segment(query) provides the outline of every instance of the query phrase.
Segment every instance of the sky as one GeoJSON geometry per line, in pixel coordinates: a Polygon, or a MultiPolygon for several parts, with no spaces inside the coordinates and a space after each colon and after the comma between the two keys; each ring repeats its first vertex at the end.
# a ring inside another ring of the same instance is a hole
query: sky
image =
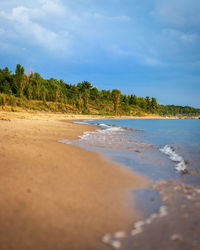
{"type": "Polygon", "coordinates": [[[41,74],[45,79],[52,78],[62,79],[66,82],[75,84],[86,80],[99,89],[119,89],[125,94],[134,94],[145,97],[156,97],[160,104],[188,105],[200,108],[200,4],[200,0],[76,0],[0,0],[0,68],[8,67],[14,72],[16,64],[24,65],[26,72],[30,69],[41,74]]]}

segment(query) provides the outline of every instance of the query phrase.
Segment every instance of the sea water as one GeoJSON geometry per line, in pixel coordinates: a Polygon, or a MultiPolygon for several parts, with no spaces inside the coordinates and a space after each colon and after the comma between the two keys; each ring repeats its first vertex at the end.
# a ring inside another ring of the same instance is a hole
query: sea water
{"type": "Polygon", "coordinates": [[[107,120],[89,121],[79,122],[90,124],[96,126],[97,130],[93,132],[85,132],[77,141],[72,141],[62,140],[62,142],[76,145],[106,154],[110,160],[120,163],[129,167],[135,171],[148,177],[153,180],[177,178],[181,178],[186,181],[195,182],[196,184],[200,184],[200,120],[196,119],[130,119],[128,120],[107,120]]]}

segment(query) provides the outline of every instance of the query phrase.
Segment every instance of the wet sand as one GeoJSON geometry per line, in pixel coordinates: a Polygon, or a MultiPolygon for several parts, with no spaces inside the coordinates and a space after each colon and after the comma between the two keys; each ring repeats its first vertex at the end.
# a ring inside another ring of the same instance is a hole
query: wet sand
{"type": "Polygon", "coordinates": [[[163,204],[160,207],[158,212],[150,214],[147,218],[141,219],[133,224],[131,231],[122,231],[104,235],[104,242],[115,249],[126,250],[153,250],[157,249],[168,250],[199,250],[200,248],[200,195],[200,187],[189,184],[181,183],[175,180],[160,180],[153,183],[151,187],[159,192],[163,204]]]}
{"type": "Polygon", "coordinates": [[[62,144],[57,140],[66,139],[75,139],[85,131],[95,129],[90,126],[70,123],[69,119],[91,119],[92,117],[83,116],[65,115],[19,113],[12,113],[0,112],[0,212],[0,250],[12,249],[27,250],[55,250],[110,249],[101,242],[101,237],[107,232],[114,232],[118,230],[129,230],[133,221],[138,220],[138,216],[131,206],[132,198],[129,190],[135,188],[141,188],[146,186],[148,182],[145,178],[131,172],[126,168],[106,161],[99,153],[90,152],[75,146],[62,144]]]}

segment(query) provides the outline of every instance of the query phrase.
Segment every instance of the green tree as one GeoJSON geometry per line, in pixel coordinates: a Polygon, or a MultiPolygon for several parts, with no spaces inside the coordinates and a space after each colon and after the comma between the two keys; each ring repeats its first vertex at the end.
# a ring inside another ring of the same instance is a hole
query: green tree
{"type": "Polygon", "coordinates": [[[47,90],[43,85],[41,88],[41,96],[43,103],[46,103],[47,91],[47,90]]]}
{"type": "Polygon", "coordinates": [[[117,112],[120,100],[121,95],[121,91],[117,89],[113,89],[112,92],[112,98],[114,106],[114,111],[117,112]]]}
{"type": "Polygon", "coordinates": [[[25,76],[26,82],[26,90],[25,88],[26,97],[29,99],[27,100],[32,100],[33,94],[33,89],[32,82],[33,74],[31,70],[31,73],[27,73],[25,76]]]}
{"type": "Polygon", "coordinates": [[[130,106],[131,105],[135,105],[135,107],[138,103],[138,100],[136,96],[137,95],[131,95],[129,101],[130,106]]]}
{"type": "Polygon", "coordinates": [[[103,89],[102,91],[101,89],[100,96],[100,101],[103,102],[107,102],[107,103],[111,101],[112,101],[112,95],[110,90],[107,90],[103,89]]]}
{"type": "Polygon", "coordinates": [[[155,97],[152,97],[151,100],[151,105],[152,111],[155,111],[153,112],[157,111],[158,107],[157,101],[155,97]]]}
{"type": "Polygon", "coordinates": [[[34,73],[33,75],[33,79],[35,86],[35,98],[38,100],[42,99],[41,98],[41,86],[42,78],[39,73],[34,73]]]}
{"type": "Polygon", "coordinates": [[[3,68],[5,69],[0,69],[0,92],[10,95],[12,94],[13,82],[13,76],[11,75],[11,71],[9,71],[8,67],[3,68]]]}
{"type": "Polygon", "coordinates": [[[82,83],[78,83],[77,86],[78,89],[81,94],[81,97],[83,101],[83,110],[85,113],[88,109],[88,99],[90,95],[90,91],[92,87],[91,83],[90,83],[87,81],[83,81],[82,83]]]}
{"type": "Polygon", "coordinates": [[[121,95],[121,102],[124,104],[128,105],[129,101],[129,97],[128,99],[127,95],[121,95]]]}
{"type": "Polygon", "coordinates": [[[91,89],[90,92],[90,96],[91,100],[96,101],[97,101],[97,100],[99,97],[99,92],[97,88],[95,87],[91,89]]]}
{"type": "Polygon", "coordinates": [[[137,100],[138,100],[138,104],[141,109],[145,109],[146,105],[146,102],[144,97],[138,97],[137,100]]]}
{"type": "Polygon", "coordinates": [[[150,111],[151,109],[151,101],[148,95],[145,99],[146,103],[146,110],[150,111]]]}
{"type": "Polygon", "coordinates": [[[18,63],[15,70],[15,74],[14,79],[17,91],[17,95],[20,97],[23,97],[23,92],[25,85],[24,67],[23,67],[19,64],[18,63]]]}

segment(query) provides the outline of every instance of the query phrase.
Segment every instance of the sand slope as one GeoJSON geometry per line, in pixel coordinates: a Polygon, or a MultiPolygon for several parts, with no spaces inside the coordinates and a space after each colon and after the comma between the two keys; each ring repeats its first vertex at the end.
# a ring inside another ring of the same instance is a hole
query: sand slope
{"type": "Polygon", "coordinates": [[[99,239],[107,232],[114,232],[120,229],[127,229],[137,217],[129,204],[130,198],[129,189],[143,187],[148,182],[143,177],[130,173],[128,169],[119,166],[105,161],[100,154],[87,151],[71,145],[66,145],[56,142],[60,139],[74,139],[85,131],[93,128],[86,125],[73,124],[67,121],[63,121],[63,115],[57,116],[5,113],[0,113],[0,120],[0,226],[0,250],[13,249],[17,250],[70,249],[92,249],[108,249],[99,239]]]}

